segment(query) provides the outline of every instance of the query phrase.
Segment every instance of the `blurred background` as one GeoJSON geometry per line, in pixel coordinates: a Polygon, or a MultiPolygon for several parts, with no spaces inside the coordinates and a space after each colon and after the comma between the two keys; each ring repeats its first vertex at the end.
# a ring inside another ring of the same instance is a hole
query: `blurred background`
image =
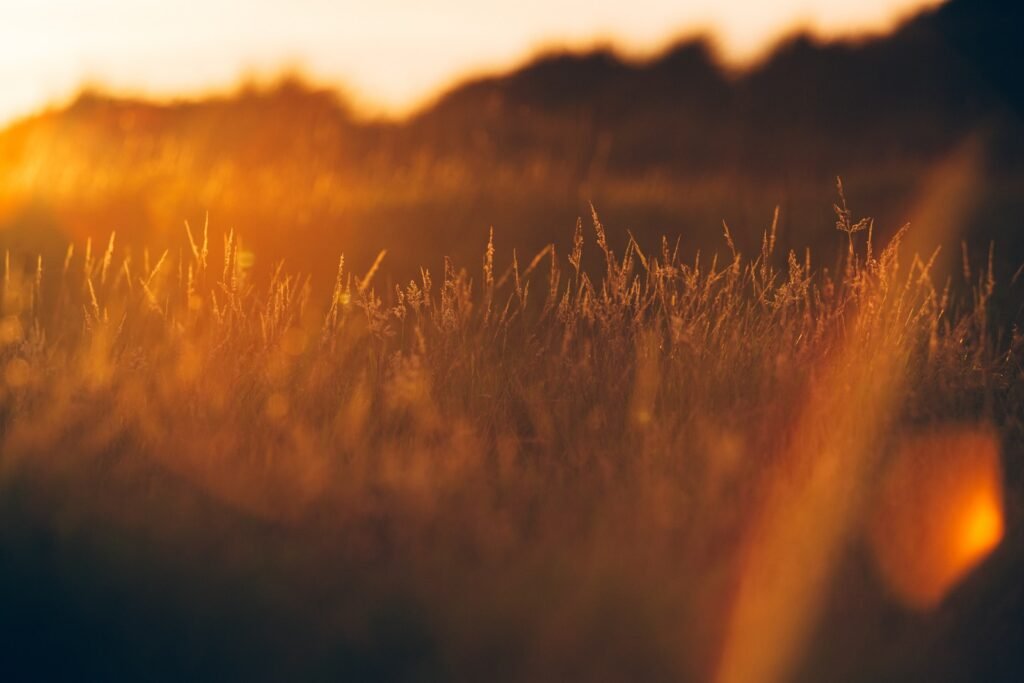
{"type": "Polygon", "coordinates": [[[568,241],[577,216],[589,216],[591,202],[618,239],[629,229],[645,247],[664,234],[681,237],[684,248],[724,249],[721,222],[726,219],[742,251],[755,250],[778,205],[781,246],[830,257],[844,245],[832,228],[836,176],[842,176],[854,214],[873,216],[881,238],[911,221],[913,246],[929,252],[940,242],[947,258],[959,263],[961,242],[983,252],[996,240],[998,274],[1009,278],[1024,257],[1024,238],[1017,224],[1024,205],[1020,14],[1013,4],[994,0],[736,3],[646,3],[593,8],[578,2],[522,3],[501,12],[454,0],[414,9],[403,3],[256,2],[241,9],[227,0],[174,6],[152,2],[15,2],[0,30],[0,68],[6,88],[0,102],[0,246],[60,259],[67,241],[118,233],[119,244],[184,245],[183,220],[241,233],[261,269],[282,260],[327,281],[342,250],[355,268],[367,267],[381,248],[389,249],[383,273],[401,279],[447,255],[475,265],[493,225],[499,248],[531,252],[568,241]]]}

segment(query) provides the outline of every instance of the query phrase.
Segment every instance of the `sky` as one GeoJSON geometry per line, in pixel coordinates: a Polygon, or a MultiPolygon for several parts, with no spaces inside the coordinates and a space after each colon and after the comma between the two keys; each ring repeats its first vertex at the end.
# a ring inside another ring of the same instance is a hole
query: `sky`
{"type": "Polygon", "coordinates": [[[627,55],[649,56],[680,38],[707,31],[725,60],[737,65],[759,57],[781,37],[800,25],[826,37],[884,31],[919,8],[937,4],[940,0],[524,0],[502,3],[467,0],[0,0],[0,123],[69,98],[85,84],[98,85],[115,92],[156,97],[189,96],[231,88],[243,77],[268,77],[298,69],[318,83],[341,86],[359,107],[370,113],[401,114],[419,106],[443,88],[467,76],[512,68],[541,50],[559,46],[580,48],[609,43],[627,55]]]}

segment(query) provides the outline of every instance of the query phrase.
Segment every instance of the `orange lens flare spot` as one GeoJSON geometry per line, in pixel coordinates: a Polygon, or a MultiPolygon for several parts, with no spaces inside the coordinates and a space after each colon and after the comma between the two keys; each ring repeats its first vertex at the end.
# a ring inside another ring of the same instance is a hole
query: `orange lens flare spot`
{"type": "Polygon", "coordinates": [[[989,495],[985,492],[977,498],[969,509],[965,511],[964,523],[960,535],[960,554],[964,561],[970,563],[982,558],[992,551],[1001,542],[1003,535],[1003,520],[1002,511],[994,496],[989,495]]]}
{"type": "Polygon", "coordinates": [[[1004,534],[1003,492],[998,439],[989,429],[960,427],[943,429],[933,433],[904,439],[884,475],[871,513],[869,540],[879,574],[890,592],[906,606],[921,610],[934,609],[967,574],[981,563],[1000,543],[1004,534]]]}

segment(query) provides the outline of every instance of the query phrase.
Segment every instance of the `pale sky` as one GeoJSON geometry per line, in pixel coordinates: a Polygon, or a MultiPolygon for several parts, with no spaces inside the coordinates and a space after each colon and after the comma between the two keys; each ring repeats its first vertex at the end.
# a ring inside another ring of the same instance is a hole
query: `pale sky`
{"type": "Polygon", "coordinates": [[[709,30],[725,58],[737,64],[760,55],[783,34],[800,24],[826,36],[885,30],[919,7],[938,4],[939,0],[569,0],[521,0],[503,3],[463,0],[0,0],[0,123],[70,97],[84,83],[100,84],[116,92],[155,96],[186,95],[229,89],[244,75],[273,75],[295,66],[319,83],[343,85],[366,110],[399,114],[418,105],[442,87],[468,75],[510,68],[544,48],[559,45],[582,47],[609,42],[627,54],[649,55],[682,36],[709,30]]]}

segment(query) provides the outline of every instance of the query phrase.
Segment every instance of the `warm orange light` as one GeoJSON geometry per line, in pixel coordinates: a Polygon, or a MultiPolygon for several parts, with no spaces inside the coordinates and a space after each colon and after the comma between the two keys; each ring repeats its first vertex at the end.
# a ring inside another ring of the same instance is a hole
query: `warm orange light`
{"type": "Polygon", "coordinates": [[[1002,483],[998,441],[990,429],[958,427],[944,429],[903,440],[883,478],[872,512],[869,534],[876,565],[885,584],[895,597],[908,606],[917,609],[928,609],[935,606],[997,547],[1004,534],[1002,483]]]}
{"type": "Polygon", "coordinates": [[[977,497],[969,509],[965,511],[964,525],[960,537],[960,556],[966,564],[972,564],[992,551],[1001,541],[1003,534],[1003,524],[1002,511],[994,498],[986,491],[977,497]]]}

